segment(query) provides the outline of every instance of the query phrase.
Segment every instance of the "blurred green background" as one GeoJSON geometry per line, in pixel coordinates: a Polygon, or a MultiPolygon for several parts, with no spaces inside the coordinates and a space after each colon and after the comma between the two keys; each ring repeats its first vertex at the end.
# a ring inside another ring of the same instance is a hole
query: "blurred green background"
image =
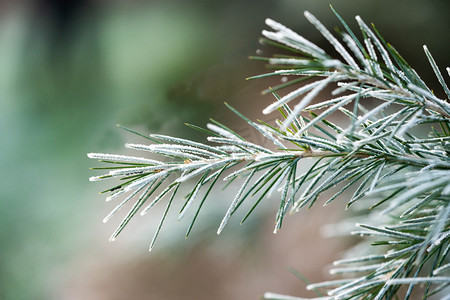
{"type": "MultiPolygon", "coordinates": [[[[244,78],[264,71],[264,65],[246,58],[260,48],[265,53],[271,52],[257,43],[266,17],[280,21],[325,48],[324,40],[303,17],[303,10],[309,10],[330,28],[339,24],[329,8],[329,2],[356,29],[354,18],[358,13],[367,23],[374,22],[384,37],[396,47],[432,87],[437,85],[421,47],[426,43],[440,66],[450,66],[448,31],[450,27],[449,0],[368,0],[364,1],[344,0],[245,0],[211,1],[202,0],[108,1],[95,0],[73,1],[0,1],[0,133],[1,137],[0,226],[0,299],[258,299],[266,290],[304,295],[304,284],[287,271],[286,267],[295,267],[314,281],[323,277],[321,267],[332,260],[345,245],[335,240],[330,248],[317,238],[318,223],[313,212],[292,218],[278,236],[271,236],[273,209],[267,207],[268,221],[263,212],[241,228],[237,219],[218,239],[214,234],[229,200],[226,193],[215,196],[216,201],[206,209],[189,241],[183,239],[186,223],[167,222],[155,251],[148,255],[147,248],[160,217],[158,213],[134,221],[115,243],[106,242],[121,217],[105,225],[100,222],[113,206],[97,193],[108,183],[89,183],[88,179],[94,172],[88,169],[97,163],[86,158],[86,152],[106,152],[123,153],[122,143],[139,139],[118,129],[115,124],[119,123],[145,133],[156,132],[198,139],[200,137],[184,126],[184,121],[203,126],[211,116],[225,122],[230,119],[236,129],[245,124],[234,124],[222,102],[226,101],[255,119],[264,105],[272,101],[271,97],[261,97],[259,91],[268,86],[266,82],[246,82],[244,78]],[[306,254],[310,265],[300,260],[306,254]]],[[[328,211],[330,222],[335,218],[332,211],[328,211]]]]}

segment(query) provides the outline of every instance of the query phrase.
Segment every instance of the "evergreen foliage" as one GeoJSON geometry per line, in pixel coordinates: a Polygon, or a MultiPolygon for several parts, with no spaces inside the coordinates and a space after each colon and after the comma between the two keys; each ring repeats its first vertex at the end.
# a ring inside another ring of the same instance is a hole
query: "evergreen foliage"
{"type": "MultiPolygon", "coordinates": [[[[266,196],[276,192],[281,194],[273,232],[279,230],[287,213],[312,206],[323,192],[330,190],[332,194],[325,203],[347,200],[347,208],[357,203],[378,216],[371,224],[359,224],[352,234],[363,236],[364,251],[353,251],[350,257],[335,262],[336,267],[329,272],[341,276],[333,281],[311,284],[307,288],[318,292],[318,299],[392,299],[398,296],[408,300],[415,286],[425,298],[448,289],[450,282],[450,263],[448,257],[450,247],[450,91],[439,68],[428,49],[424,46],[425,53],[443,91],[444,99],[430,89],[417,73],[379,33],[374,26],[369,26],[359,17],[355,17],[362,35],[360,39],[335,11],[345,31],[339,33],[342,43],[310,13],[305,11],[306,17],[335,49],[337,55],[332,55],[281,24],[269,19],[265,21],[272,31],[263,31],[263,42],[288,53],[267,58],[255,57],[266,62],[276,71],[253,77],[286,76],[290,81],[264,91],[274,95],[275,101],[264,109],[264,115],[278,110],[281,118],[274,124],[252,121],[227,104],[230,109],[274,145],[270,148],[250,142],[225,125],[213,120],[205,129],[192,125],[187,125],[208,134],[208,144],[180,138],[156,134],[147,137],[151,144],[125,144],[127,148],[148,152],[164,158],[156,159],[111,154],[89,153],[89,157],[109,164],[106,174],[89,178],[90,180],[119,179],[121,183],[103,192],[109,194],[107,201],[124,198],[104,220],[108,220],[129,201],[135,201],[133,206],[111,237],[115,239],[137,212],[143,215],[166,196],[167,205],[151,244],[152,248],[181,185],[187,181],[196,180],[188,194],[183,198],[184,204],[179,214],[181,219],[197,200],[194,216],[186,232],[188,236],[208,196],[219,181],[238,182],[240,187],[218,227],[218,235],[243,202],[253,203],[243,222],[266,196]],[[331,87],[331,99],[312,104],[318,94],[331,87]],[[348,118],[348,126],[334,124],[329,118],[336,115],[348,118]],[[298,165],[308,158],[315,161],[308,170],[302,171],[298,165]],[[278,96],[277,91],[288,87],[296,87],[284,96],[278,96]],[[292,105],[299,96],[301,101],[292,105]]],[[[301,299],[294,297],[265,293],[265,299],[301,299]]]]}

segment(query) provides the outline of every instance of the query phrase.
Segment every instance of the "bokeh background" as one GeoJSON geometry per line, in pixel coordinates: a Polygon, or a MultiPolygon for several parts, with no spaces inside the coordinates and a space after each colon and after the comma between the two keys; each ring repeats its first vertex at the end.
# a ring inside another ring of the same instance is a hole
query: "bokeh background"
{"type": "Polygon", "coordinates": [[[385,38],[395,46],[432,87],[435,81],[421,46],[426,43],[440,66],[449,66],[448,41],[450,4],[449,0],[369,0],[363,1],[341,0],[231,0],[225,1],[185,0],[122,1],[118,0],[34,0],[2,0],[0,7],[0,299],[249,299],[258,299],[265,291],[312,296],[304,290],[306,284],[292,273],[298,272],[313,282],[327,278],[326,268],[352,241],[345,239],[324,239],[319,235],[321,224],[335,222],[340,216],[340,207],[318,208],[289,217],[279,235],[272,234],[276,197],[269,199],[243,227],[235,218],[219,238],[215,233],[232,193],[216,193],[206,207],[188,241],[183,236],[189,222],[168,220],[151,255],[147,250],[161,213],[157,211],[144,217],[137,217],[114,243],[109,243],[108,238],[122,217],[118,216],[105,225],[100,221],[114,206],[97,193],[108,187],[108,183],[89,183],[87,179],[95,173],[88,168],[99,164],[86,158],[86,152],[105,152],[124,153],[122,146],[125,141],[144,141],[115,127],[119,123],[144,133],[162,133],[197,139],[203,138],[185,127],[183,122],[204,125],[211,116],[237,129],[245,130],[245,124],[239,123],[222,104],[226,101],[256,120],[262,108],[273,100],[268,96],[261,96],[259,92],[270,84],[263,81],[245,81],[246,77],[266,71],[260,62],[247,60],[258,48],[266,55],[272,51],[257,43],[266,17],[280,21],[325,48],[324,40],[303,17],[303,10],[309,10],[330,28],[339,24],[329,8],[329,2],[356,29],[354,18],[359,13],[367,23],[374,22],[385,38]]]}

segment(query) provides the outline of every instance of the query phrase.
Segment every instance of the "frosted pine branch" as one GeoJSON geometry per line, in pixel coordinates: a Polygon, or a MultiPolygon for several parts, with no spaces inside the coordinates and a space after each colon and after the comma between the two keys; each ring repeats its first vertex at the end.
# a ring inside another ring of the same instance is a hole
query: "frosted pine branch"
{"type": "MultiPolygon", "coordinates": [[[[415,286],[425,285],[423,297],[447,291],[450,285],[449,261],[450,243],[450,107],[448,99],[439,98],[390,44],[386,42],[374,27],[370,28],[360,17],[355,17],[363,38],[362,42],[340,16],[335,12],[346,32],[337,37],[309,12],[304,15],[340,55],[335,57],[280,23],[267,18],[266,23],[271,29],[262,31],[267,43],[280,46],[283,53],[274,57],[257,57],[277,70],[250,78],[255,79],[270,76],[287,76],[288,81],[265,91],[273,94],[274,100],[263,110],[263,114],[280,113],[274,124],[252,121],[227,104],[247,125],[254,128],[271,147],[267,147],[247,140],[225,125],[213,120],[203,129],[193,125],[189,126],[208,134],[204,143],[155,133],[149,138],[154,144],[125,144],[128,149],[141,152],[141,156],[89,153],[88,157],[109,164],[100,168],[105,174],[90,177],[90,181],[119,180],[118,184],[106,190],[108,201],[124,198],[105,219],[106,222],[129,202],[134,204],[112,236],[113,241],[137,213],[145,215],[157,204],[167,200],[166,207],[151,243],[152,249],[174,201],[185,201],[178,218],[183,218],[201,196],[186,236],[190,233],[205,202],[213,189],[231,181],[239,187],[222,219],[218,221],[218,234],[226,229],[226,225],[251,197],[256,199],[241,222],[245,221],[259,204],[272,194],[277,194],[279,208],[276,214],[274,232],[279,231],[286,214],[321,201],[326,205],[334,201],[345,201],[347,209],[360,202],[379,217],[371,220],[368,211],[364,220],[352,234],[360,237],[368,252],[334,262],[340,267],[329,270],[334,277],[344,273],[346,278],[308,285],[308,289],[322,289],[325,296],[314,299],[394,299],[401,285],[408,285],[404,299],[409,298],[415,286]],[[184,198],[177,195],[181,184],[190,190],[184,198]],[[330,117],[349,120],[345,126],[331,122],[330,117]],[[288,86],[295,87],[284,95],[275,94],[288,86]],[[415,134],[418,126],[428,129],[428,133],[415,134]],[[308,169],[302,169],[304,160],[314,161],[308,169]],[[318,96],[324,94],[328,87],[333,89],[317,103],[318,96]],[[323,197],[325,191],[330,191],[328,198],[323,197]]],[[[446,80],[428,48],[424,46],[425,54],[446,96],[450,96],[446,80]]],[[[267,292],[264,299],[302,299],[267,292]]]]}

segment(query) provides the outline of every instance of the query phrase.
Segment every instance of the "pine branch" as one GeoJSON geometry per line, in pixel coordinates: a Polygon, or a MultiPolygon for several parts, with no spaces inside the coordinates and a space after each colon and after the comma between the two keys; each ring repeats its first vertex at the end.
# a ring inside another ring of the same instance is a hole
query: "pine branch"
{"type": "MultiPolygon", "coordinates": [[[[450,282],[448,254],[450,247],[450,105],[447,99],[438,98],[411,67],[390,44],[385,41],[375,28],[369,28],[360,17],[355,17],[364,40],[359,40],[342,18],[333,10],[347,32],[341,33],[342,43],[310,13],[305,11],[306,17],[335,49],[339,57],[335,57],[291,30],[268,18],[265,23],[274,31],[264,30],[265,42],[290,53],[267,58],[257,57],[277,70],[250,78],[287,75],[291,80],[264,92],[272,92],[276,100],[264,109],[263,114],[279,112],[275,125],[252,121],[227,104],[227,106],[274,146],[269,148],[248,141],[228,127],[214,120],[204,129],[194,125],[188,125],[207,134],[207,144],[163,135],[151,135],[148,139],[154,143],[149,145],[125,144],[127,148],[151,153],[151,158],[95,153],[88,154],[89,158],[97,159],[111,165],[97,169],[108,170],[104,175],[90,177],[91,181],[117,178],[121,183],[106,191],[108,201],[121,197],[126,197],[104,220],[106,222],[129,201],[136,201],[112,236],[113,241],[138,211],[144,215],[167,195],[171,195],[150,247],[152,248],[181,185],[194,180],[179,215],[181,219],[199,196],[203,195],[187,231],[189,235],[209,194],[221,181],[242,182],[218,228],[218,235],[243,203],[256,199],[244,218],[243,223],[267,195],[280,193],[279,208],[275,218],[275,232],[279,230],[288,211],[296,211],[314,204],[325,191],[332,191],[332,195],[324,201],[324,206],[340,198],[347,198],[347,208],[369,195],[372,200],[370,210],[377,211],[385,217],[370,224],[361,224],[354,234],[363,236],[363,243],[373,242],[368,254],[336,262],[341,267],[330,270],[332,274],[345,274],[347,278],[334,281],[308,285],[309,289],[323,288],[329,296],[316,299],[392,299],[398,292],[400,285],[409,285],[404,299],[409,299],[414,286],[425,284],[424,298],[448,288],[450,282]],[[344,129],[329,120],[332,115],[347,118],[351,124],[344,129]],[[330,85],[334,88],[330,99],[312,103],[330,85]],[[429,136],[416,136],[412,134],[418,126],[429,126],[429,136]],[[305,159],[316,161],[307,171],[299,168],[305,159]],[[274,92],[301,84],[283,97],[274,92]],[[342,197],[351,187],[355,187],[353,194],[342,197]],[[369,110],[364,107],[369,103],[376,106],[369,110]],[[303,98],[291,108],[293,100],[303,98]]],[[[426,46],[425,53],[446,95],[450,94],[444,78],[426,46]]],[[[301,299],[293,297],[266,293],[265,299],[301,299]]]]}

